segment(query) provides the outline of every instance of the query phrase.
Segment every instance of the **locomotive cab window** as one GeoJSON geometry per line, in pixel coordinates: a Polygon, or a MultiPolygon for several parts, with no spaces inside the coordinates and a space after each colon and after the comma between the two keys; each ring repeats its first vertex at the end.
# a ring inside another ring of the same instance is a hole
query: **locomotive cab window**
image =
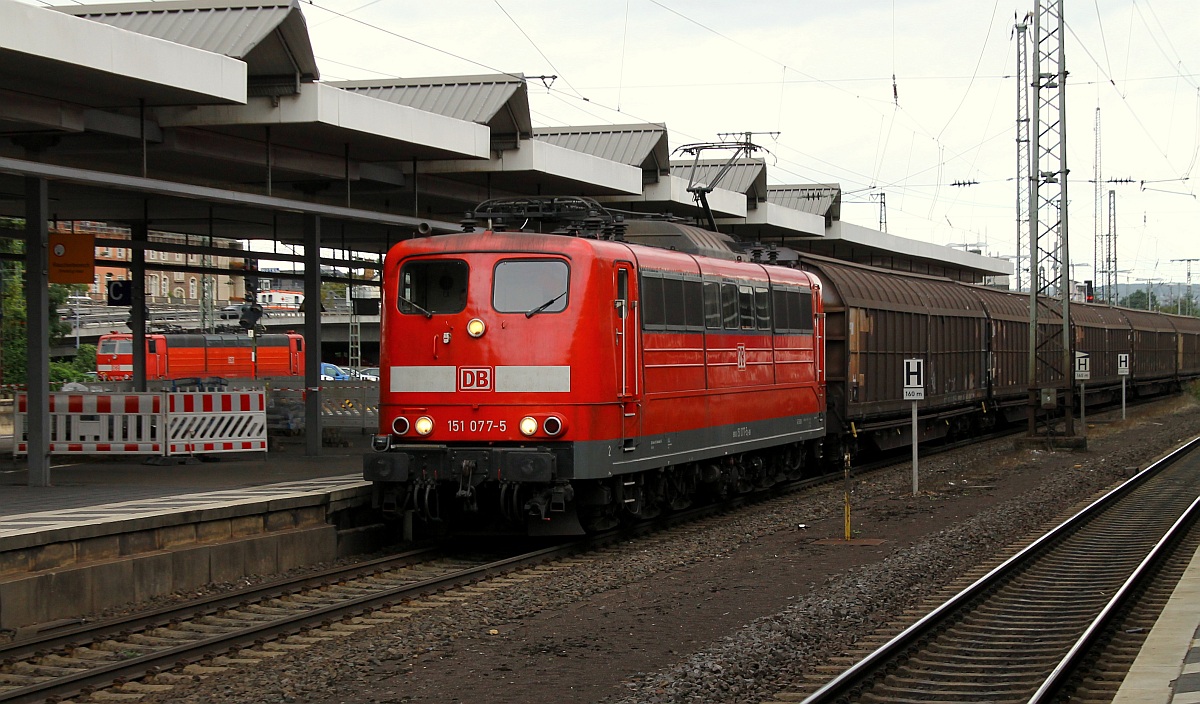
{"type": "Polygon", "coordinates": [[[103,354],[132,354],[132,340],[120,340],[108,339],[101,341],[99,352],[103,354]]]}
{"type": "Polygon", "coordinates": [[[466,306],[469,268],[464,260],[412,260],[402,266],[398,296],[399,309],[402,313],[416,315],[448,314],[461,312],[466,306]]]}
{"type": "Polygon", "coordinates": [[[498,263],[494,269],[493,290],[493,307],[498,313],[524,313],[528,318],[536,314],[560,312],[566,310],[568,304],[569,268],[565,261],[551,259],[533,260],[505,260],[498,263]]]}

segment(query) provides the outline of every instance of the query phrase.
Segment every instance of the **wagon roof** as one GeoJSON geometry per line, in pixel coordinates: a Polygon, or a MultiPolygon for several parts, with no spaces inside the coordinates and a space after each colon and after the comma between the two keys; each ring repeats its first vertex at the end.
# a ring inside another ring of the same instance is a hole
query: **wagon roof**
{"type": "Polygon", "coordinates": [[[813,255],[804,254],[800,259],[804,267],[815,270],[826,284],[833,287],[840,302],[847,307],[875,308],[907,312],[952,312],[959,317],[982,317],[985,311],[973,289],[947,278],[886,270],[813,255]]]}

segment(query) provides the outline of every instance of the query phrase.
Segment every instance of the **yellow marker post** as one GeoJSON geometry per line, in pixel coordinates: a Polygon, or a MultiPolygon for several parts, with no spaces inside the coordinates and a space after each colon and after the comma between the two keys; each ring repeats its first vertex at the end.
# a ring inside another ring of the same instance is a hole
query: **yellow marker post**
{"type": "Polygon", "coordinates": [[[851,491],[850,478],[851,456],[849,452],[844,452],[844,518],[845,540],[849,542],[852,538],[850,493],[851,491]]]}

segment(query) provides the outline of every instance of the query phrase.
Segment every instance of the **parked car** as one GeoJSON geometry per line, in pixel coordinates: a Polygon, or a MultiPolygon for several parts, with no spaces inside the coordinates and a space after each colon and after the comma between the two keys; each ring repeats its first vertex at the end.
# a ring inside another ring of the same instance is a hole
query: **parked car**
{"type": "Polygon", "coordinates": [[[359,379],[369,381],[380,381],[379,368],[377,367],[365,367],[354,370],[355,376],[359,379]]]}
{"type": "Polygon", "coordinates": [[[351,374],[346,370],[336,365],[329,363],[321,363],[320,372],[320,379],[324,380],[343,381],[351,379],[351,374]]]}

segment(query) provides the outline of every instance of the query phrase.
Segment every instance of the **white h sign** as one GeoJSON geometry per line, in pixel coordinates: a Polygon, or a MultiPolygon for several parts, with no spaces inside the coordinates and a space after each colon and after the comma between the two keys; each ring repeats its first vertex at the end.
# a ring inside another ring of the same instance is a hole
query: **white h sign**
{"type": "Polygon", "coordinates": [[[1117,359],[1118,375],[1129,375],[1130,371],[1130,355],[1127,353],[1121,353],[1117,355],[1117,359]]]}
{"type": "Polygon", "coordinates": [[[903,400],[924,400],[924,390],[923,359],[904,359],[904,377],[903,400]]]}
{"type": "Polygon", "coordinates": [[[1080,352],[1075,352],[1075,361],[1074,380],[1086,381],[1090,378],[1090,357],[1088,353],[1080,352]]]}

